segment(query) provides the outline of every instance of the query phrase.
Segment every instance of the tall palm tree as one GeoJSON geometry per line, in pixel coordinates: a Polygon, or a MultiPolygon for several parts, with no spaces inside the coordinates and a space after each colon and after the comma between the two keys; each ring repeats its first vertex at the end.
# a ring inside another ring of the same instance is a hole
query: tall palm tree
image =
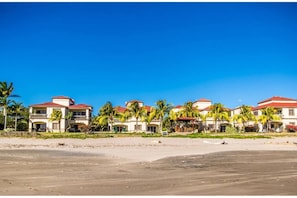
{"type": "Polygon", "coordinates": [[[178,117],[178,112],[175,112],[172,108],[169,113],[168,117],[170,121],[170,128],[171,128],[175,127],[176,125],[176,121],[178,117]],[[174,123],[174,126],[173,125],[172,123],[174,123]]]}
{"type": "Polygon", "coordinates": [[[97,123],[97,125],[104,126],[108,125],[109,123],[111,126],[111,131],[113,132],[114,128],[113,130],[114,120],[115,118],[120,116],[120,115],[116,109],[109,100],[105,105],[101,107],[99,111],[99,115],[95,118],[95,123],[97,123]]]}
{"type": "Polygon", "coordinates": [[[67,119],[67,124],[66,131],[69,131],[70,127],[71,129],[70,120],[71,120],[73,116],[73,112],[69,111],[68,112],[65,116],[66,121],[67,119]]]}
{"type": "Polygon", "coordinates": [[[25,108],[22,103],[17,103],[16,101],[12,101],[12,105],[10,107],[9,105],[9,110],[10,110],[12,114],[13,112],[15,119],[15,131],[17,131],[17,125],[18,115],[24,112],[25,110],[25,108]]]}
{"type": "Polygon", "coordinates": [[[17,95],[13,95],[12,93],[14,89],[13,84],[12,82],[8,84],[6,83],[8,82],[0,82],[0,104],[3,108],[4,120],[4,129],[6,129],[7,123],[7,109],[10,102],[9,97],[20,97],[17,95]]]}
{"type": "Polygon", "coordinates": [[[261,110],[262,114],[262,115],[259,116],[259,121],[261,121],[263,125],[266,124],[267,129],[268,133],[270,131],[270,127],[271,121],[276,120],[280,120],[280,118],[277,114],[277,110],[272,107],[266,107],[266,108],[261,110]]]}
{"type": "Polygon", "coordinates": [[[136,128],[138,128],[138,120],[142,118],[145,114],[146,113],[144,108],[140,106],[138,102],[137,101],[133,101],[127,108],[127,110],[125,112],[125,116],[128,117],[135,117],[136,121],[136,127],[135,130],[137,130],[136,128]]]}
{"type": "Polygon", "coordinates": [[[208,123],[206,123],[208,115],[206,114],[200,114],[200,118],[202,122],[203,128],[204,133],[206,133],[206,124],[208,123]]]}
{"type": "Polygon", "coordinates": [[[228,112],[224,106],[224,105],[220,103],[216,103],[214,104],[210,107],[210,111],[208,113],[208,117],[212,117],[214,121],[214,127],[216,133],[217,131],[218,126],[217,125],[218,121],[226,120],[229,121],[229,116],[228,112]]]}
{"type": "MultiPolygon", "coordinates": [[[[194,118],[198,119],[200,117],[200,113],[199,112],[198,107],[193,107],[193,102],[190,101],[185,103],[184,104],[181,111],[179,112],[178,113],[178,117],[187,117],[194,118]]],[[[193,130],[195,129],[193,126],[193,130]]]]}
{"type": "Polygon", "coordinates": [[[142,121],[146,123],[148,126],[152,120],[156,117],[156,109],[154,107],[150,107],[152,108],[148,111],[149,110],[145,110],[145,112],[143,116],[142,117],[142,121]]]}
{"type": "Polygon", "coordinates": [[[240,123],[242,123],[243,127],[243,132],[245,132],[246,123],[250,121],[254,121],[255,119],[255,118],[254,114],[253,114],[250,106],[244,105],[240,107],[240,114],[235,115],[233,116],[233,120],[235,120],[239,122],[240,123]]]}
{"type": "Polygon", "coordinates": [[[166,117],[169,113],[172,108],[172,105],[171,104],[167,104],[166,101],[167,100],[158,100],[156,103],[156,108],[155,106],[153,113],[154,111],[155,118],[160,120],[160,127],[159,131],[161,134],[163,126],[163,121],[164,117],[166,117]]]}
{"type": "Polygon", "coordinates": [[[185,103],[184,104],[181,111],[178,114],[179,117],[199,117],[199,111],[197,107],[193,107],[193,102],[190,101],[185,103]]]}
{"type": "Polygon", "coordinates": [[[53,111],[50,118],[51,121],[58,121],[59,126],[59,130],[61,133],[60,124],[62,117],[62,111],[61,110],[53,109],[53,111]]]}

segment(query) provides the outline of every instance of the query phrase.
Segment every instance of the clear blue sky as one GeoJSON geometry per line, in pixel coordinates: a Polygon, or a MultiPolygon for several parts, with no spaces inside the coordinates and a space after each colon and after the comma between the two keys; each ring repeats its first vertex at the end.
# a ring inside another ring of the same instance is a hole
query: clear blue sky
{"type": "Polygon", "coordinates": [[[73,98],[78,103],[86,103],[93,106],[96,114],[101,106],[110,101],[115,105],[124,105],[125,101],[136,99],[141,100],[147,105],[155,105],[156,100],[165,99],[174,105],[181,105],[188,101],[194,101],[200,98],[205,98],[222,103],[227,107],[232,108],[243,104],[256,105],[260,101],[273,96],[282,96],[297,99],[297,3],[201,3],[197,2],[187,3],[106,3],[100,2],[84,3],[0,3],[0,80],[14,83],[15,89],[14,93],[22,96],[17,100],[27,105],[50,101],[52,96],[65,95],[73,98]]]}

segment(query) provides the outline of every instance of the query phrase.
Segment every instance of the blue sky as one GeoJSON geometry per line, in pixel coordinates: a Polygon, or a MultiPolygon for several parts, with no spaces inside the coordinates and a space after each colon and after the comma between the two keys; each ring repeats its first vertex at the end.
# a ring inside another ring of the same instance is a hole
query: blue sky
{"type": "Polygon", "coordinates": [[[163,99],[174,105],[181,105],[188,101],[194,101],[200,98],[205,98],[222,103],[227,107],[232,108],[243,104],[256,105],[260,101],[273,96],[282,96],[297,99],[297,3],[203,3],[199,2],[185,3],[135,3],[105,3],[101,2],[83,3],[11,3],[0,3],[0,80],[14,83],[15,89],[14,93],[22,96],[16,100],[28,105],[50,101],[53,96],[62,95],[72,97],[78,103],[85,103],[93,106],[96,114],[101,106],[110,101],[115,105],[124,105],[125,101],[136,99],[142,101],[147,105],[155,105],[156,100],[163,99]]]}

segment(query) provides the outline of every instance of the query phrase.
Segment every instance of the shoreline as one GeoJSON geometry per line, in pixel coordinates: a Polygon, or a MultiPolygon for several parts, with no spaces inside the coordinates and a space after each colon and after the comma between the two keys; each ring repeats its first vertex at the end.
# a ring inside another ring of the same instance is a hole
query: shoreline
{"type": "Polygon", "coordinates": [[[0,149],[5,150],[25,149],[67,151],[90,154],[98,154],[113,158],[121,159],[130,162],[153,161],[169,157],[206,154],[224,151],[270,151],[274,150],[281,151],[297,151],[297,137],[280,137],[268,139],[231,139],[227,138],[223,139],[181,138],[152,138],[130,137],[123,138],[77,139],[66,138],[58,139],[15,138],[0,138],[0,149]]]}

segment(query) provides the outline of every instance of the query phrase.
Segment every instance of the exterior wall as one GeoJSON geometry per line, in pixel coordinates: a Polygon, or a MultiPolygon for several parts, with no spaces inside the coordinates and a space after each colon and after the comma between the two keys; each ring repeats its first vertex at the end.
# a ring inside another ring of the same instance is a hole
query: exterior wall
{"type": "MultiPolygon", "coordinates": [[[[160,121],[154,120],[153,120],[148,126],[146,122],[143,122],[139,119],[137,124],[141,126],[141,129],[137,130],[135,130],[136,121],[135,117],[132,118],[124,122],[120,122],[119,120],[115,120],[114,124],[112,125],[115,126],[121,126],[125,125],[127,128],[127,132],[135,132],[133,131],[143,132],[147,131],[147,127],[150,126],[156,126],[158,131],[160,125],[160,121]]],[[[111,127],[111,125],[108,126],[111,127]]]]}
{"type": "Polygon", "coordinates": [[[297,126],[297,108],[283,108],[282,111],[282,121],[284,125],[291,125],[293,122],[295,126],[296,124],[297,126]],[[289,115],[289,111],[291,109],[294,111],[294,115],[289,115]]]}
{"type": "Polygon", "coordinates": [[[211,106],[211,102],[207,102],[197,101],[193,103],[193,107],[198,107],[198,109],[204,109],[210,106],[211,106]]]}
{"type": "Polygon", "coordinates": [[[52,102],[58,104],[65,106],[70,106],[72,103],[70,99],[61,99],[53,98],[52,102]]]}

